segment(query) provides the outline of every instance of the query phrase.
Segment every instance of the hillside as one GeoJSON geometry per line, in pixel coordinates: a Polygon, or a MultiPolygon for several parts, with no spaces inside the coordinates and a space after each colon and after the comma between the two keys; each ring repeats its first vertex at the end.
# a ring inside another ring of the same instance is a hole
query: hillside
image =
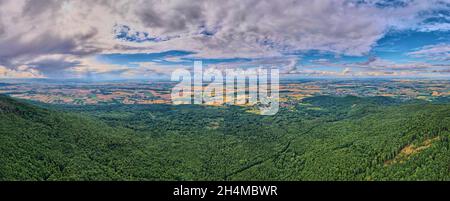
{"type": "Polygon", "coordinates": [[[450,148],[449,144],[450,108],[449,104],[403,103],[390,98],[328,97],[315,97],[307,99],[295,108],[283,109],[275,116],[261,116],[246,112],[247,108],[235,107],[224,108],[220,107],[153,105],[59,106],[37,106],[0,95],[0,180],[450,180],[450,148]]]}
{"type": "Polygon", "coordinates": [[[105,180],[123,178],[111,165],[114,155],[118,154],[125,157],[127,153],[119,148],[125,146],[135,143],[132,138],[128,137],[125,131],[111,128],[104,124],[89,119],[74,115],[70,115],[45,109],[22,103],[6,97],[0,96],[0,153],[0,180],[105,180]]]}

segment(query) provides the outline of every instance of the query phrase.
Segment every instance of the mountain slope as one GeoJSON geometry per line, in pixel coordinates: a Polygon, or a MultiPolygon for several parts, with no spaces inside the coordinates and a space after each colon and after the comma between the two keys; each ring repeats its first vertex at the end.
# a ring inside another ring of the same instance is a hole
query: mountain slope
{"type": "Polygon", "coordinates": [[[46,180],[59,179],[82,180],[106,180],[122,178],[108,163],[114,158],[109,158],[119,151],[120,147],[129,143],[134,144],[133,139],[126,135],[127,131],[114,129],[104,124],[89,119],[43,109],[19,102],[1,95],[0,100],[0,153],[0,180],[46,180]]]}

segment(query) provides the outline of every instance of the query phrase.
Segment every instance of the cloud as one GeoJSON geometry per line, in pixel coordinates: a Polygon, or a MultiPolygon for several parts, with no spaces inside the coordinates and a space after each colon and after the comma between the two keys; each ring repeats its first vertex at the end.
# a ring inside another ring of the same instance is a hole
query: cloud
{"type": "Polygon", "coordinates": [[[388,60],[375,57],[369,57],[367,61],[361,62],[347,62],[347,63],[327,61],[321,61],[309,66],[312,66],[310,67],[325,66],[345,68],[355,68],[363,70],[380,70],[403,71],[409,71],[413,70],[418,71],[424,71],[435,68],[442,68],[449,67],[450,69],[450,64],[429,63],[423,62],[417,62],[413,61],[409,62],[399,63],[388,60]]]}
{"type": "Polygon", "coordinates": [[[355,64],[359,65],[366,66],[378,61],[379,61],[379,59],[373,56],[369,57],[367,61],[363,62],[358,62],[355,64]]]}
{"type": "Polygon", "coordinates": [[[342,74],[346,75],[352,73],[352,72],[351,68],[345,68],[342,72],[342,74]]]}
{"type": "Polygon", "coordinates": [[[60,77],[60,79],[63,74],[64,76],[65,70],[66,70],[70,68],[75,67],[81,64],[81,62],[79,61],[65,61],[61,59],[43,59],[45,60],[41,60],[33,62],[27,63],[27,66],[37,70],[42,73],[48,76],[52,76],[60,77]]]}
{"type": "Polygon", "coordinates": [[[309,69],[305,69],[299,70],[296,74],[297,76],[312,77],[338,77],[342,78],[361,77],[400,77],[398,76],[407,77],[414,77],[418,76],[417,72],[413,71],[407,71],[395,72],[387,70],[367,71],[354,71],[349,68],[346,68],[342,71],[318,70],[309,69]]]}
{"type": "Polygon", "coordinates": [[[284,56],[282,57],[269,57],[261,58],[243,59],[239,59],[236,61],[217,62],[213,64],[204,65],[206,68],[211,67],[221,70],[232,68],[238,68],[242,69],[253,68],[260,68],[258,67],[267,68],[276,68],[280,69],[280,73],[285,74],[295,74],[298,70],[299,65],[300,67],[300,59],[296,56],[284,56]]]}
{"type": "MultiPolygon", "coordinates": [[[[0,16],[0,37],[5,33],[5,29],[1,15],[0,16]]],[[[1,7],[1,2],[0,5],[1,7]]]]}
{"type": "Polygon", "coordinates": [[[68,71],[74,75],[76,77],[82,78],[87,75],[98,74],[119,74],[123,72],[128,70],[129,68],[128,66],[113,64],[107,64],[100,62],[96,59],[91,57],[92,58],[87,58],[81,61],[81,63],[76,66],[69,68],[68,71]]]}
{"type": "Polygon", "coordinates": [[[420,58],[425,58],[430,60],[443,61],[450,61],[450,44],[437,44],[439,45],[434,45],[426,46],[422,48],[419,50],[407,53],[407,55],[420,58]]]}
{"type": "Polygon", "coordinates": [[[191,70],[191,67],[179,65],[163,65],[152,62],[138,62],[140,63],[135,63],[139,66],[135,68],[131,68],[125,71],[121,74],[121,76],[129,78],[146,78],[154,76],[157,76],[169,78],[171,74],[174,70],[179,69],[191,70]]]}
{"type": "Polygon", "coordinates": [[[281,3],[269,0],[225,1],[214,0],[198,1],[170,0],[166,1],[152,0],[119,0],[115,1],[93,0],[74,0],[70,1],[44,0],[0,0],[0,65],[13,70],[25,65],[48,76],[54,76],[60,71],[68,71],[85,67],[86,59],[99,54],[120,53],[152,53],[179,50],[197,53],[195,58],[250,58],[266,63],[271,59],[278,58],[273,63],[279,63],[280,58],[287,60],[286,70],[295,71],[297,65],[293,59],[285,55],[301,51],[316,50],[345,55],[359,56],[368,54],[377,41],[391,29],[405,29],[432,26],[434,30],[446,29],[447,24],[434,22],[424,25],[422,20],[430,18],[422,12],[449,8],[442,0],[422,1],[404,1],[390,5],[383,1],[354,1],[348,0],[326,1],[294,0],[281,3]],[[49,55],[59,55],[63,58],[59,65],[56,60],[29,61],[49,55]]]}
{"type": "Polygon", "coordinates": [[[306,60],[310,62],[297,65],[297,70],[288,72],[282,71],[285,74],[295,76],[322,77],[397,77],[401,76],[408,77],[414,77],[449,76],[450,64],[444,63],[432,63],[413,61],[401,62],[397,62],[372,56],[365,61],[351,62],[337,58],[328,59],[322,58],[320,59],[306,60]]]}
{"type": "Polygon", "coordinates": [[[44,78],[44,76],[38,71],[34,69],[29,68],[26,66],[20,66],[16,68],[18,69],[10,69],[0,65],[0,78],[44,78]]]}

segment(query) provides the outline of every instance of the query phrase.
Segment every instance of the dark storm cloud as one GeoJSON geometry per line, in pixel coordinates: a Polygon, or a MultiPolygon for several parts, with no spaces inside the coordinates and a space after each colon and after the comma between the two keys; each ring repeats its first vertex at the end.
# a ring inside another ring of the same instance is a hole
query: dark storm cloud
{"type": "Polygon", "coordinates": [[[36,69],[45,74],[50,74],[60,72],[72,67],[77,66],[81,64],[79,61],[66,61],[58,59],[46,59],[35,62],[29,63],[27,65],[32,68],[36,69]]]}

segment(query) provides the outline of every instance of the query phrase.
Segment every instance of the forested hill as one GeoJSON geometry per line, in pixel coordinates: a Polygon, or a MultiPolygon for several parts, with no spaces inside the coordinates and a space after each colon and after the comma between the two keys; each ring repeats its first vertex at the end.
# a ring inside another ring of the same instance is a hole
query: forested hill
{"type": "Polygon", "coordinates": [[[369,98],[320,96],[306,99],[293,108],[282,108],[278,114],[273,116],[260,116],[240,107],[208,107],[191,105],[181,106],[159,105],[117,105],[95,106],[38,106],[0,95],[0,180],[450,180],[450,147],[449,142],[450,104],[406,103],[389,98],[377,97],[369,98]]]}
{"type": "Polygon", "coordinates": [[[128,152],[119,149],[123,145],[132,145],[134,141],[126,130],[114,129],[97,121],[75,115],[70,115],[41,108],[20,102],[4,96],[0,96],[0,180],[104,180],[126,178],[115,169],[112,162],[118,157],[126,157],[128,152]]]}

